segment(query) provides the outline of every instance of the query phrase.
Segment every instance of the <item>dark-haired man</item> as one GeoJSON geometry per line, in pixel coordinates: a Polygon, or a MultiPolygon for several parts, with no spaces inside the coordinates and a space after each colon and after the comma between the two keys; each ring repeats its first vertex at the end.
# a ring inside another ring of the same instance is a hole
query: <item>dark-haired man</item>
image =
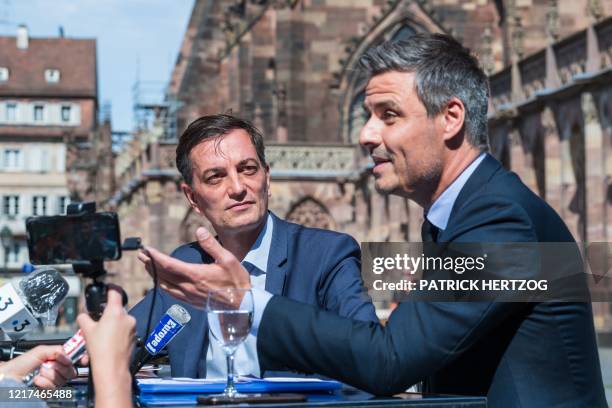
{"type": "MultiPolygon", "coordinates": [[[[176,164],[183,177],[182,189],[193,211],[205,217],[214,227],[218,239],[233,260],[226,271],[223,263],[213,258],[206,247],[197,242],[181,246],[172,253],[173,257],[187,263],[192,267],[203,267],[222,276],[232,277],[230,270],[242,270],[249,285],[313,305],[340,315],[366,321],[377,321],[373,306],[363,287],[360,274],[360,252],[357,244],[349,235],[304,227],[283,221],[268,211],[270,173],[265,158],[263,138],[259,131],[248,122],[230,115],[213,115],[201,117],[189,125],[180,138],[177,148],[176,164]]],[[[191,322],[168,347],[173,376],[194,377],[223,377],[226,372],[225,355],[217,342],[209,341],[207,320],[203,312],[185,304],[192,316],[191,322]]],[[[244,375],[261,375],[257,358],[255,336],[251,335],[237,351],[235,357],[236,373],[244,375]]],[[[155,306],[154,323],[176,301],[166,293],[177,289],[194,290],[201,282],[189,279],[176,279],[162,282],[163,291],[159,291],[155,306]]],[[[131,313],[138,317],[138,335],[144,335],[152,292],[132,309],[131,313]]],[[[195,296],[184,299],[200,307],[206,306],[195,296]]],[[[200,234],[208,232],[204,228],[197,230],[198,240],[205,241],[200,234]]],[[[139,256],[145,263],[149,257],[142,252],[139,256]]],[[[232,286],[222,281],[216,287],[232,286]]]]}
{"type": "MultiPolygon", "coordinates": [[[[287,367],[324,374],[376,394],[389,395],[400,392],[418,381],[425,381],[426,391],[450,394],[486,395],[491,407],[607,407],[603,389],[590,302],[403,302],[394,310],[385,326],[347,319],[254,288],[257,309],[265,308],[252,325],[258,336],[258,355],[262,369],[287,367]]],[[[515,174],[506,171],[493,157],[486,153],[488,89],[487,79],[473,56],[457,41],[445,35],[418,34],[403,42],[385,43],[368,51],[360,60],[370,76],[365,92],[365,105],[369,118],[360,135],[360,144],[368,149],[376,166],[373,170],[377,191],[409,197],[425,209],[423,240],[451,243],[498,242],[574,242],[571,234],[554,210],[527,188],[515,174]]],[[[157,252],[154,257],[162,269],[163,279],[186,275],[186,267],[169,261],[157,252]]],[[[514,270],[529,278],[537,278],[538,267],[521,256],[514,258],[514,270]]],[[[228,255],[208,236],[206,245],[214,249],[213,256],[224,260],[228,255]]],[[[243,273],[237,270],[224,284],[245,285],[243,273]]],[[[215,275],[204,272],[198,277],[210,284],[216,280],[215,275]]],[[[183,296],[177,288],[174,295],[183,296]]]]}

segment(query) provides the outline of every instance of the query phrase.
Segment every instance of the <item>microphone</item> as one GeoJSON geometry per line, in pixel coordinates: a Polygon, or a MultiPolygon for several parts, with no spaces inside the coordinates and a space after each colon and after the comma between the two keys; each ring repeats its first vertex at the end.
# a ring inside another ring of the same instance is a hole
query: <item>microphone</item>
{"type": "MultiPolygon", "coordinates": [[[[86,344],[84,336],[80,328],[72,337],[65,342],[62,346],[64,352],[70,359],[73,364],[77,362],[86,350],[86,344]]],[[[40,367],[23,377],[22,381],[30,388],[33,384],[34,377],[40,373],[40,367]]]]}
{"type": "Polygon", "coordinates": [[[36,340],[20,340],[17,347],[14,346],[14,342],[10,341],[0,341],[0,361],[8,361],[17,356],[24,354],[33,348],[42,345],[62,345],[65,340],[61,339],[40,339],[36,340]]]}
{"type": "Polygon", "coordinates": [[[149,336],[144,346],[139,349],[130,367],[130,371],[132,375],[138,372],[150,359],[161,351],[185,326],[189,322],[191,317],[188,311],[177,303],[170,307],[149,336]]]}
{"type": "Polygon", "coordinates": [[[52,268],[48,268],[36,272],[20,281],[18,287],[9,282],[0,288],[0,327],[12,340],[17,340],[40,325],[39,318],[45,318],[46,324],[50,322],[52,313],[66,297],[69,288],[68,284],[58,271],[52,268]]]}
{"type": "Polygon", "coordinates": [[[25,354],[27,351],[20,348],[18,349],[14,349],[11,347],[0,347],[0,361],[4,362],[9,361],[13,358],[20,355],[25,354]]]}
{"type": "Polygon", "coordinates": [[[45,314],[56,306],[60,304],[68,293],[69,287],[67,282],[56,269],[49,268],[37,272],[23,279],[19,282],[19,286],[23,294],[26,299],[27,303],[36,314],[45,314]]]}

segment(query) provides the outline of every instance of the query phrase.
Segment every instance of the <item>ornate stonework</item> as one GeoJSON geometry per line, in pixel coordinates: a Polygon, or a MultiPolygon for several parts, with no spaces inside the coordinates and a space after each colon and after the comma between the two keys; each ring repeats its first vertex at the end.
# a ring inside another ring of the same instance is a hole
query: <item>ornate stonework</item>
{"type": "Polygon", "coordinates": [[[558,0],[550,0],[550,4],[549,9],[546,14],[546,31],[548,40],[552,43],[558,40],[559,36],[559,19],[558,0]]]}
{"type": "Polygon", "coordinates": [[[338,176],[338,172],[344,172],[347,177],[355,168],[355,148],[352,146],[324,146],[274,145],[268,145],[266,148],[266,158],[274,175],[275,173],[280,175],[284,174],[288,174],[292,172],[306,176],[319,174],[323,176],[329,171],[338,176]]]}
{"type": "Polygon", "coordinates": [[[521,62],[520,67],[522,84],[523,88],[523,93],[526,98],[534,97],[537,92],[545,88],[546,73],[545,52],[544,50],[533,55],[521,62]]]}
{"type": "MultiPolygon", "coordinates": [[[[379,41],[404,39],[417,32],[452,32],[470,49],[480,51],[486,71],[497,70],[491,77],[491,107],[489,117],[491,152],[558,210],[577,239],[598,240],[611,235],[612,203],[607,200],[612,171],[610,148],[610,67],[612,59],[612,20],[604,18],[586,30],[590,20],[584,3],[558,5],[557,1],[508,0],[493,2],[466,0],[430,1],[391,0],[265,1],[236,1],[196,0],[193,14],[173,77],[172,90],[182,105],[178,112],[178,134],[196,117],[232,109],[233,113],[253,121],[264,132],[272,177],[270,208],[278,215],[300,223],[347,232],[360,241],[419,240],[423,209],[400,197],[378,195],[374,188],[367,157],[355,141],[366,119],[362,109],[366,76],[357,68],[360,56],[379,41]],[[583,94],[594,94],[600,121],[594,120],[593,101],[583,94]]],[[[154,137],[140,137],[131,147],[129,160],[121,160],[116,204],[128,231],[140,229],[150,242],[172,249],[182,241],[192,241],[195,228],[206,220],[190,211],[179,187],[172,143],[162,143],[154,137]]],[[[609,313],[599,312],[598,328],[612,329],[609,313]]]]}
{"type": "Polygon", "coordinates": [[[293,207],[285,217],[288,221],[300,224],[305,226],[326,229],[335,229],[335,224],[327,209],[313,199],[309,197],[302,200],[295,205],[293,207]]]}

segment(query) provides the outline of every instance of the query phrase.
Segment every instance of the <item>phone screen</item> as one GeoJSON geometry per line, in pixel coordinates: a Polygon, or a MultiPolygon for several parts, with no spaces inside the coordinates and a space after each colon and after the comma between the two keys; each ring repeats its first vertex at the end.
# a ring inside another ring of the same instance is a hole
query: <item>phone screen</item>
{"type": "Polygon", "coordinates": [[[116,212],[102,212],[91,214],[56,216],[30,217],[26,221],[27,238],[30,262],[34,264],[58,264],[71,263],[79,261],[108,260],[120,259],[121,253],[119,226],[116,212]]]}

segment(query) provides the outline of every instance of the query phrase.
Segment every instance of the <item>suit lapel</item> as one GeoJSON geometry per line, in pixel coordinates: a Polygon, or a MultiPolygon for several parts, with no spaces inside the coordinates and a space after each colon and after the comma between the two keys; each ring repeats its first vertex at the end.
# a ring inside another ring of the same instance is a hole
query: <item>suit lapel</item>
{"type": "Polygon", "coordinates": [[[289,240],[288,233],[289,235],[288,223],[278,218],[272,213],[270,213],[273,219],[273,232],[272,239],[268,261],[268,269],[266,273],[266,277],[265,290],[274,295],[283,295],[287,273],[287,252],[289,240]]]}
{"type": "MultiPolygon", "coordinates": [[[[181,351],[184,361],[185,372],[190,376],[201,378],[205,378],[207,373],[206,366],[206,357],[210,339],[208,327],[208,318],[205,310],[200,310],[195,308],[190,305],[185,305],[190,313],[192,318],[190,322],[194,328],[189,337],[185,348],[181,351]],[[202,341],[192,341],[195,339],[202,339],[202,341]]],[[[202,257],[203,263],[209,264],[215,262],[208,254],[203,253],[202,257]]]]}

